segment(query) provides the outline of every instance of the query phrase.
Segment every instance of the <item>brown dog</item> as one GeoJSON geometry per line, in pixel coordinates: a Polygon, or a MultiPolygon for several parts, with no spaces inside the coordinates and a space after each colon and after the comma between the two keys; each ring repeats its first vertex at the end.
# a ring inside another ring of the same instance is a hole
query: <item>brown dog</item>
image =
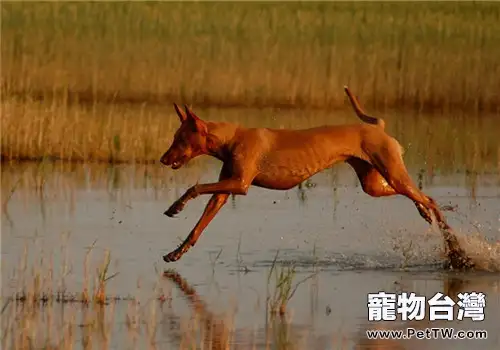
{"type": "Polygon", "coordinates": [[[398,142],[384,131],[385,121],[366,114],[348,88],[343,87],[358,117],[366,123],[337,126],[324,126],[301,130],[289,130],[262,128],[246,128],[230,123],[208,122],[201,120],[185,105],[185,113],[174,103],[175,109],[180,119],[181,124],[174,137],[173,143],[160,160],[164,165],[177,169],[198,155],[210,155],[223,162],[218,182],[191,186],[164,214],[172,217],[180,212],[188,201],[204,194],[212,195],[200,219],[187,238],[178,248],[163,257],[166,262],[176,261],[196,243],[202,232],[226,202],[230,194],[246,195],[251,185],[269,189],[286,190],[293,188],[315,174],[339,162],[347,162],[355,171],[365,192],[371,196],[378,197],[400,194],[406,196],[414,202],[420,214],[428,223],[432,224],[434,215],[444,236],[450,265],[455,268],[471,267],[471,262],[467,259],[435,201],[421,192],[412,181],[403,162],[402,148],[398,142]]]}

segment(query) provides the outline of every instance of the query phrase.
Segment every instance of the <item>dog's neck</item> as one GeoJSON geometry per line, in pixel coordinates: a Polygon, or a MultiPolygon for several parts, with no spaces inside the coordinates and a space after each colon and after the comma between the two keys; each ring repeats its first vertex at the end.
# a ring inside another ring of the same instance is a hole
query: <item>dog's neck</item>
{"type": "Polygon", "coordinates": [[[220,122],[206,122],[207,126],[208,133],[207,138],[207,147],[206,151],[207,155],[212,156],[224,162],[230,158],[232,145],[235,134],[239,127],[235,124],[220,122]]]}

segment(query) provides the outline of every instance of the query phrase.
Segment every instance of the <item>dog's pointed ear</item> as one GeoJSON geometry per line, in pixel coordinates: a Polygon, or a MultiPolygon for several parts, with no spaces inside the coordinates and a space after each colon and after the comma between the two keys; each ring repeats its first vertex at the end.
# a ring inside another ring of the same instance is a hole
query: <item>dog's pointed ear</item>
{"type": "Polygon", "coordinates": [[[184,105],[185,113],[189,120],[190,119],[194,120],[198,119],[198,118],[190,108],[186,105],[184,105]]]}
{"type": "Polygon", "coordinates": [[[207,134],[208,132],[206,123],[201,119],[186,105],[184,105],[187,118],[192,124],[194,128],[194,130],[198,132],[203,134],[207,134]]]}
{"type": "Polygon", "coordinates": [[[175,102],[174,104],[174,108],[179,118],[181,123],[182,123],[187,120],[187,116],[179,107],[175,102]]]}

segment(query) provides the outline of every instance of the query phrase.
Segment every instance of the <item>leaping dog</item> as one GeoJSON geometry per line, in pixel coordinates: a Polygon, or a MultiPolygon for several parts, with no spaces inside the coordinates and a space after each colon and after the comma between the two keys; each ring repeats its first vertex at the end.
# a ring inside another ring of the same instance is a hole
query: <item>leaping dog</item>
{"type": "Polygon", "coordinates": [[[163,257],[166,262],[176,261],[195,244],[203,231],[225,203],[230,195],[246,195],[251,185],[268,189],[281,190],[291,189],[317,173],[340,162],[346,162],[353,168],[359,179],[363,190],[369,195],[375,197],[402,195],[413,201],[421,216],[431,225],[436,219],[445,241],[450,265],[454,268],[472,267],[472,262],[466,256],[440,210],[435,200],[420,191],[410,177],[403,161],[402,148],[396,139],[386,133],[383,119],[367,115],[346,85],[344,90],[356,114],[363,123],[344,125],[331,125],[299,130],[292,130],[261,128],[246,128],[232,123],[203,121],[187,105],[184,112],[174,103],[174,107],[181,123],[170,147],[159,160],[165,165],[177,170],[196,156],[207,155],[217,158],[223,163],[218,182],[194,185],[175,201],[164,214],[172,218],[181,211],[189,201],[201,195],[208,194],[212,195],[201,217],[186,239],[179,247],[163,257]]]}

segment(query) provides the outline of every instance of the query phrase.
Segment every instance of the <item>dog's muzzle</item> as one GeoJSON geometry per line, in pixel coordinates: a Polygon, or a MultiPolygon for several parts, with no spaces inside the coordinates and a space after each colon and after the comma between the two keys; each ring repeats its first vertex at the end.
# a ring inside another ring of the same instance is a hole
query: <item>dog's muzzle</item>
{"type": "Polygon", "coordinates": [[[166,166],[171,166],[173,170],[174,169],[178,169],[184,164],[184,160],[182,159],[174,160],[170,159],[171,157],[165,155],[161,157],[160,162],[166,166]]]}

